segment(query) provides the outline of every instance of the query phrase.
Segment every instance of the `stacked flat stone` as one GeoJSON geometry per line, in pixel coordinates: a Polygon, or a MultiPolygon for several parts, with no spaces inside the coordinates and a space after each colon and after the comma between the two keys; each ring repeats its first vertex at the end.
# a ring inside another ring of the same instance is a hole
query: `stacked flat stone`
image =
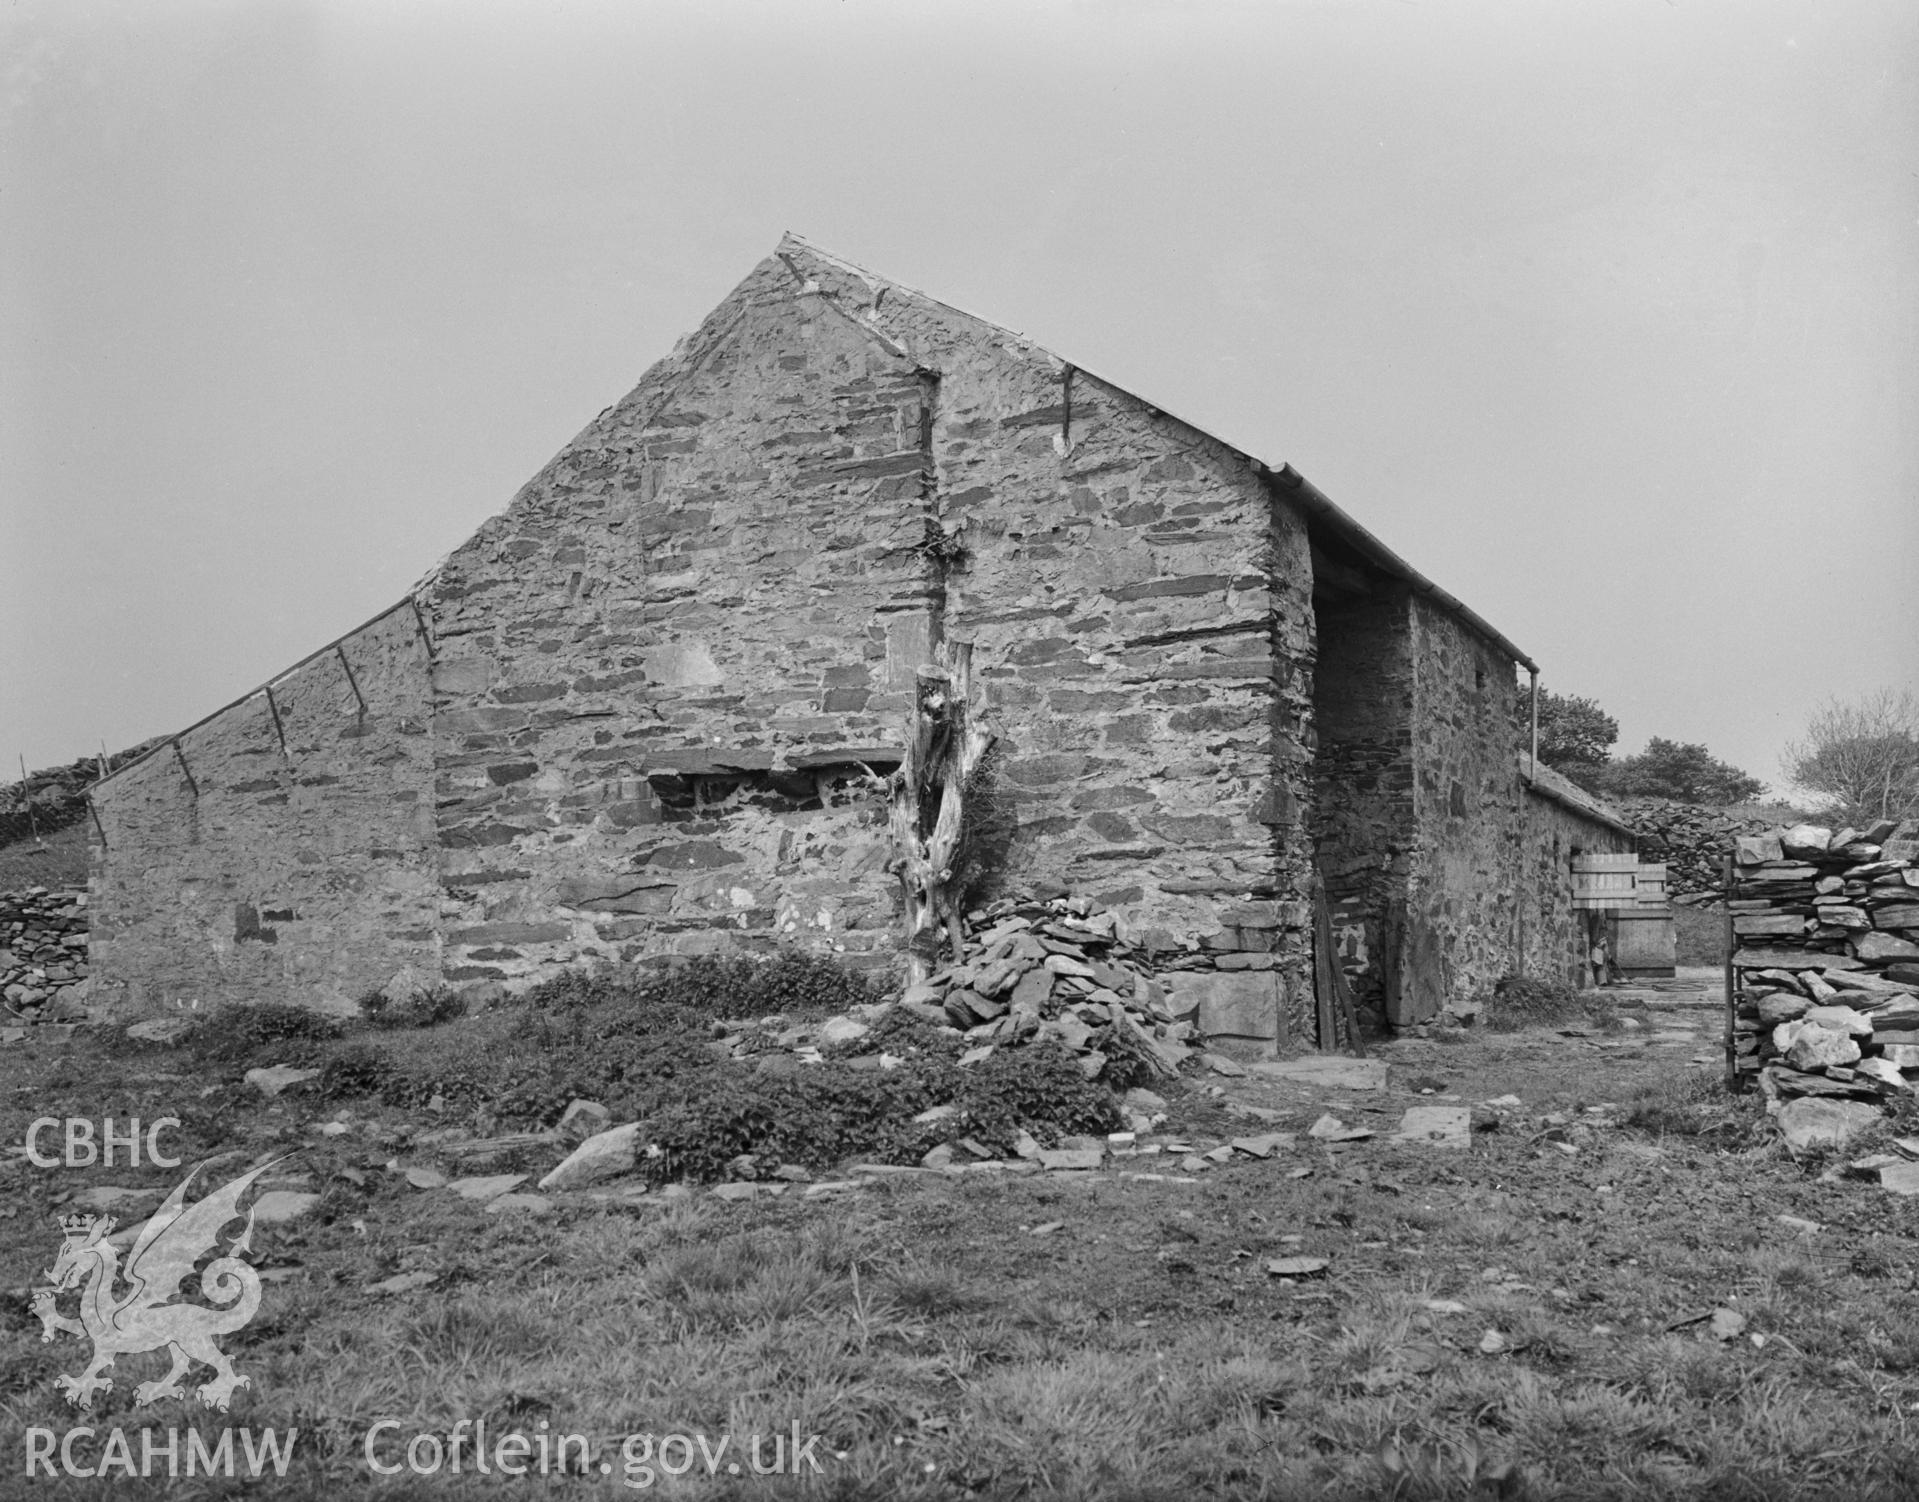
{"type": "Polygon", "coordinates": [[[80,1001],[88,975],[88,897],[84,890],[56,890],[35,886],[13,894],[0,894],[0,996],[14,1019],[37,1021],[60,1020],[59,1013],[80,1001]]]}
{"type": "Polygon", "coordinates": [[[1864,831],[1799,825],[1737,840],[1729,905],[1734,933],[1734,1068],[1773,1096],[1827,1095],[1873,1099],[1912,1088],[1919,1071],[1919,821],[1881,822],[1864,831]]]}

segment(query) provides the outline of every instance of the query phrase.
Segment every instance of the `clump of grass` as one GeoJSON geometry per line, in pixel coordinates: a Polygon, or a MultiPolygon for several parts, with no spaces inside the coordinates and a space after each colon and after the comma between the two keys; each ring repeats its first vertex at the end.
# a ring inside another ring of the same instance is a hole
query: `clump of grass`
{"type": "Polygon", "coordinates": [[[669,1252],[646,1269],[645,1292],[669,1311],[681,1329],[727,1329],[759,1324],[774,1324],[812,1312],[835,1301],[844,1280],[805,1238],[743,1233],[708,1244],[687,1246],[669,1252]]]}
{"type": "Polygon", "coordinates": [[[464,1366],[476,1360],[524,1357],[548,1349],[557,1334],[552,1324],[539,1319],[525,1306],[475,1295],[434,1303],[402,1324],[395,1345],[416,1352],[428,1368],[439,1365],[464,1366]]]}
{"type": "Polygon", "coordinates": [[[1589,1015],[1592,1009],[1591,1002],[1581,1000],[1579,993],[1566,985],[1508,975],[1496,983],[1490,996],[1479,997],[1490,1030],[1504,1032],[1518,1031],[1530,1027],[1556,1024],[1589,1015]]]}
{"type": "Polygon", "coordinates": [[[1749,1147],[1770,1140],[1770,1126],[1758,1097],[1730,1092],[1721,1076],[1715,1073],[1699,1072],[1665,1078],[1638,1090],[1628,1102],[1622,1126],[1654,1134],[1713,1139],[1722,1147],[1749,1147]]]}
{"type": "Polygon", "coordinates": [[[987,1307],[992,1301],[991,1296],[950,1267],[916,1264],[896,1271],[887,1277],[883,1286],[888,1303],[900,1313],[917,1318],[939,1318],[987,1307]]]}

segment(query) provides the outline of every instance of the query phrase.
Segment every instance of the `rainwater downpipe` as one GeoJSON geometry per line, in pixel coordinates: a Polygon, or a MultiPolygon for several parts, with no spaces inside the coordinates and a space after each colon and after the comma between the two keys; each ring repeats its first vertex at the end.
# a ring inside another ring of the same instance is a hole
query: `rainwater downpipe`
{"type": "MultiPolygon", "coordinates": [[[[1539,725],[1539,676],[1537,668],[1529,664],[1530,730],[1530,757],[1527,770],[1529,784],[1536,784],[1539,725]]],[[[1525,872],[1517,892],[1517,949],[1513,973],[1521,979],[1525,978],[1525,872]]]]}
{"type": "Polygon", "coordinates": [[[1539,676],[1536,668],[1529,668],[1530,697],[1531,740],[1529,771],[1529,780],[1536,781],[1536,774],[1539,738],[1539,676]]]}

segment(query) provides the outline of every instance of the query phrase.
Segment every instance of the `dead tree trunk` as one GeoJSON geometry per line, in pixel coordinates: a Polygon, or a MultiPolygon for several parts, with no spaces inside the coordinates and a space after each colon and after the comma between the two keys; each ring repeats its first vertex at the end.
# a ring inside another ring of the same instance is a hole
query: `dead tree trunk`
{"type": "Polygon", "coordinates": [[[895,852],[892,868],[900,880],[905,907],[911,982],[923,981],[933,972],[941,931],[946,935],[955,964],[964,956],[957,877],[967,831],[964,799],[966,783],[995,738],[982,722],[973,694],[970,644],[946,642],[937,649],[934,664],[919,668],[904,760],[891,781],[891,831],[895,852]]]}

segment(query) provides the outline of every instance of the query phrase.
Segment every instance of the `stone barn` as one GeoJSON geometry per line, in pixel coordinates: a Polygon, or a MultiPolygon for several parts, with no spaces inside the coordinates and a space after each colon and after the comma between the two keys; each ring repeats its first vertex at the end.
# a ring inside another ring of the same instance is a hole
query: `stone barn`
{"type": "Polygon", "coordinates": [[[93,970],[96,999],[132,1007],[281,998],[340,1011],[402,972],[428,983],[526,985],[563,967],[791,943],[885,966],[901,947],[884,781],[898,763],[915,673],[942,640],[967,641],[998,742],[977,798],[987,826],[979,890],[1083,893],[1153,942],[1241,956],[1273,978],[1273,1005],[1310,1037],[1315,891],[1329,898],[1338,955],[1363,1003],[1410,1023],[1512,971],[1564,979],[1581,947],[1570,903],[1572,855],[1633,848],[1617,818],[1527,762],[1526,656],[1486,621],[1408,566],[1288,466],[1271,467],[1012,333],[788,238],[672,352],[395,606],[171,739],[94,789],[93,970]]]}

